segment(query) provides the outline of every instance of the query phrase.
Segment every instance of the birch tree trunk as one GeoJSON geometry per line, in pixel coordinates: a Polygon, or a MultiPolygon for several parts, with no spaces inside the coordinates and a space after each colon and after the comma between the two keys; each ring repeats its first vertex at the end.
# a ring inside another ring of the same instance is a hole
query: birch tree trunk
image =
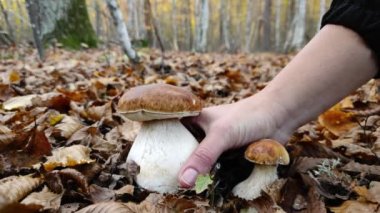
{"type": "Polygon", "coordinates": [[[130,33],[131,38],[133,38],[135,33],[132,33],[133,31],[134,15],[134,10],[136,9],[135,4],[135,0],[127,0],[127,29],[130,33]]]}
{"type": "Polygon", "coordinates": [[[275,22],[275,50],[278,51],[280,50],[281,38],[281,14],[282,0],[276,0],[275,11],[276,11],[275,22]]]}
{"type": "Polygon", "coordinates": [[[185,0],[184,8],[183,10],[185,15],[184,20],[184,26],[185,34],[184,32],[185,40],[185,44],[187,44],[187,49],[185,50],[191,50],[193,46],[193,39],[194,41],[193,34],[193,28],[191,23],[191,19],[192,15],[190,7],[191,5],[191,1],[193,0],[185,0]]]}
{"type": "Polygon", "coordinates": [[[137,27],[140,37],[140,39],[145,39],[145,34],[144,19],[144,1],[142,0],[138,0],[136,3],[137,10],[136,15],[137,24],[138,26],[134,25],[137,27]]]}
{"type": "Polygon", "coordinates": [[[116,0],[107,0],[107,5],[111,15],[114,21],[114,25],[116,26],[119,39],[122,46],[122,48],[124,52],[132,62],[137,63],[139,62],[139,58],[136,52],[132,47],[130,40],[124,20],[118,4],[116,0]]]}
{"type": "Polygon", "coordinates": [[[62,1],[40,0],[27,0],[27,6],[28,10],[36,10],[34,11],[28,11],[31,20],[33,25],[38,27],[39,35],[42,39],[42,43],[51,39],[55,38],[66,47],[77,49],[80,48],[82,43],[84,43],[90,47],[96,47],[97,41],[95,33],[91,25],[88,14],[85,0],[68,0],[62,1]],[[33,22],[38,21],[39,23],[33,22]],[[36,16],[38,17],[31,17],[36,16]]]}
{"type": "Polygon", "coordinates": [[[323,16],[326,12],[326,0],[320,0],[320,6],[319,17],[319,21],[317,26],[318,26],[317,30],[318,32],[321,26],[321,21],[323,16]]]}
{"type": "Polygon", "coordinates": [[[263,47],[262,40],[263,40],[262,36],[263,38],[263,4],[262,0],[257,0],[256,3],[255,17],[257,17],[255,21],[255,24],[252,37],[254,42],[254,50],[256,51],[260,51],[263,47]]]}
{"type": "Polygon", "coordinates": [[[144,0],[144,23],[146,34],[146,38],[149,44],[152,46],[154,38],[153,30],[153,26],[151,14],[151,8],[150,1],[148,0],[144,0]]]}
{"type": "Polygon", "coordinates": [[[96,34],[99,39],[102,35],[102,20],[100,6],[98,0],[94,0],[95,13],[95,17],[96,33],[96,34]]]}
{"type": "Polygon", "coordinates": [[[134,22],[133,23],[135,34],[135,39],[139,40],[141,39],[140,30],[140,24],[138,12],[139,12],[138,7],[138,2],[135,1],[134,3],[133,18],[134,22]]]}
{"type": "Polygon", "coordinates": [[[8,13],[8,12],[4,7],[1,1],[0,2],[0,8],[2,12],[4,19],[8,29],[8,33],[10,38],[12,41],[13,42],[15,42],[14,31],[13,27],[10,22],[9,20],[8,13]]]}
{"type": "MultiPolygon", "coordinates": [[[[155,17],[155,13],[153,12],[151,4],[149,0],[145,1],[146,5],[146,9],[148,13],[148,17],[150,17],[150,21],[153,29],[154,37],[153,42],[153,46],[156,46],[156,43],[158,43],[158,47],[159,47],[162,53],[163,54],[165,50],[164,47],[161,37],[157,21],[156,20],[154,17],[155,17]]],[[[157,4],[153,5],[156,6],[157,6],[157,4]]]]}
{"type": "Polygon", "coordinates": [[[221,31],[220,29],[222,38],[221,41],[223,42],[225,50],[230,51],[231,49],[231,47],[229,39],[229,31],[230,19],[230,15],[228,11],[229,5],[229,1],[227,0],[220,0],[220,16],[221,24],[220,22],[221,31]]]}
{"type": "Polygon", "coordinates": [[[172,26],[173,42],[173,49],[176,51],[178,51],[178,40],[177,23],[176,6],[176,0],[172,0],[172,12],[171,16],[172,26]]]}
{"type": "Polygon", "coordinates": [[[293,50],[297,50],[301,48],[304,44],[305,35],[306,27],[306,11],[307,1],[303,0],[296,0],[294,5],[295,7],[295,11],[296,11],[289,29],[287,39],[285,43],[285,51],[293,50]]]}
{"type": "Polygon", "coordinates": [[[207,0],[200,0],[200,8],[199,29],[197,37],[196,50],[197,51],[201,52],[205,52],[206,51],[207,43],[208,28],[209,20],[209,1],[207,0]]]}
{"type": "Polygon", "coordinates": [[[252,39],[252,35],[251,31],[253,30],[252,23],[253,25],[253,14],[252,16],[254,9],[255,5],[253,0],[248,0],[247,12],[245,30],[245,39],[244,52],[249,53],[250,51],[251,43],[252,39]]]}
{"type": "Polygon", "coordinates": [[[199,41],[201,39],[199,39],[201,24],[200,16],[201,12],[200,3],[201,0],[195,0],[194,3],[194,13],[195,27],[194,32],[192,49],[195,51],[197,50],[199,41]]]}
{"type": "Polygon", "coordinates": [[[133,32],[134,33],[130,36],[134,39],[139,40],[141,39],[139,23],[139,12],[138,8],[139,4],[137,0],[128,0],[128,16],[127,29],[131,32],[133,32]]]}
{"type": "Polygon", "coordinates": [[[27,9],[30,19],[30,21],[32,25],[33,36],[34,40],[39,56],[40,59],[43,60],[45,59],[45,56],[42,39],[43,40],[42,25],[40,9],[40,1],[32,2],[34,0],[26,0],[26,5],[27,9]]]}
{"type": "Polygon", "coordinates": [[[233,12],[235,13],[232,23],[233,23],[234,27],[233,26],[235,32],[233,33],[231,33],[233,38],[231,42],[232,42],[232,47],[233,51],[240,51],[243,47],[244,43],[244,33],[240,33],[243,32],[242,25],[243,23],[238,19],[239,15],[235,15],[240,13],[242,9],[242,3],[243,1],[239,0],[241,1],[234,1],[236,2],[235,5],[233,12]]]}
{"type": "MultiPolygon", "coordinates": [[[[263,46],[263,50],[266,51],[270,50],[271,46],[271,16],[272,0],[265,0],[264,10],[263,19],[264,23],[263,24],[263,40],[262,42],[263,46]]],[[[306,3],[306,0],[302,0],[302,1],[306,3]]]]}

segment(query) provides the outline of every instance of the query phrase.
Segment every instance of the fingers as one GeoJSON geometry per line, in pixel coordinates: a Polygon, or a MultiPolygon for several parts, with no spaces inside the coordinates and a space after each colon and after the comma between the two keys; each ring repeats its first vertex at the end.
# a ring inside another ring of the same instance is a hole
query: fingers
{"type": "Polygon", "coordinates": [[[179,182],[182,187],[189,187],[193,186],[199,173],[202,174],[209,172],[212,166],[225,149],[223,143],[219,143],[222,138],[217,131],[209,133],[206,137],[200,144],[198,147],[192,154],[187,161],[183,166],[179,174],[179,182]]]}

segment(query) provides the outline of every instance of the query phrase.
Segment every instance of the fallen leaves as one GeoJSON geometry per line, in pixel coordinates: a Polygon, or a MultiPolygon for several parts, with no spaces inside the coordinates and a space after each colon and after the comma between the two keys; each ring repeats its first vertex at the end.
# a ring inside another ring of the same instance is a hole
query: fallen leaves
{"type": "Polygon", "coordinates": [[[5,205],[8,204],[17,202],[23,198],[27,195],[34,189],[39,186],[42,182],[41,178],[35,178],[28,176],[9,176],[11,177],[4,178],[0,180],[0,195],[1,199],[5,205]]]}
{"type": "Polygon", "coordinates": [[[30,194],[20,202],[21,204],[28,205],[34,205],[41,206],[41,210],[47,211],[48,210],[52,211],[56,211],[60,208],[62,196],[62,194],[57,194],[52,192],[46,187],[44,187],[42,191],[38,192],[34,192],[30,194]]]}
{"type": "Polygon", "coordinates": [[[0,180],[0,207],[2,212],[36,212],[40,211],[83,212],[214,212],[232,212],[247,211],[270,212],[324,212],[377,211],[379,207],[380,153],[380,128],[378,81],[371,81],[311,122],[300,128],[293,135],[287,147],[292,160],[290,166],[279,166],[278,171],[280,178],[258,199],[247,201],[231,197],[231,190],[235,184],[244,179],[252,170],[252,165],[247,164],[239,151],[231,150],[232,155],[222,155],[211,176],[200,176],[194,190],[183,190],[173,195],[161,195],[141,189],[132,181],[139,169],[138,165],[126,164],[128,152],[142,124],[124,118],[114,110],[118,100],[124,90],[138,85],[152,83],[165,83],[187,88],[204,100],[207,106],[230,103],[252,95],[264,88],[268,83],[293,56],[266,54],[252,55],[200,54],[188,52],[171,52],[162,57],[152,50],[142,56],[142,63],[137,65],[128,64],[122,54],[111,49],[104,51],[90,49],[82,52],[73,52],[57,49],[49,55],[45,63],[40,63],[35,60],[36,55],[29,52],[24,53],[23,60],[11,59],[0,63],[0,180]]]}
{"type": "Polygon", "coordinates": [[[50,171],[57,167],[70,167],[79,165],[84,164],[88,164],[96,161],[92,159],[90,159],[90,153],[91,149],[82,145],[72,145],[74,146],[67,147],[63,147],[53,150],[52,155],[47,157],[47,160],[43,165],[44,170],[49,171],[50,171]]]}
{"type": "Polygon", "coordinates": [[[358,125],[355,121],[353,116],[352,114],[348,112],[344,112],[341,107],[341,104],[338,104],[333,107],[318,117],[318,120],[321,125],[336,136],[341,136],[341,135],[346,133],[358,125]]]}

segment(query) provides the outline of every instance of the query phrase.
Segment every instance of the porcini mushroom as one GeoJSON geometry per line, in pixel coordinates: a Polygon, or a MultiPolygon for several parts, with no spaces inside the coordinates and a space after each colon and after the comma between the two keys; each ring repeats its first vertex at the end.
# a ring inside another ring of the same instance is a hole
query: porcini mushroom
{"type": "Polygon", "coordinates": [[[118,111],[130,120],[139,121],[143,122],[141,128],[129,152],[127,159],[127,163],[136,163],[140,168],[139,174],[135,177],[136,183],[143,188],[161,193],[175,193],[178,189],[178,185],[177,176],[182,165],[199,144],[194,137],[182,124],[179,119],[183,117],[198,115],[202,108],[202,103],[200,99],[187,90],[175,86],[164,84],[152,84],[135,87],[126,92],[120,99],[118,105],[118,111]]]}
{"type": "Polygon", "coordinates": [[[262,139],[249,145],[245,152],[245,158],[249,161],[255,163],[255,166],[250,176],[245,180],[237,185],[233,188],[232,193],[236,196],[248,200],[253,200],[261,195],[261,190],[264,190],[272,183],[278,178],[277,171],[277,165],[285,165],[289,164],[289,157],[288,153],[282,144],[274,140],[270,139],[262,139]]]}

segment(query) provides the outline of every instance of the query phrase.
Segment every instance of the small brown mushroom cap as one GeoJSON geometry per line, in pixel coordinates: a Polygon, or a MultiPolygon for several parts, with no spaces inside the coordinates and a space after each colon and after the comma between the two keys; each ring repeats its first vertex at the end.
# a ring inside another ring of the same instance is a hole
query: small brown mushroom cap
{"type": "Polygon", "coordinates": [[[279,164],[284,165],[288,165],[290,160],[289,155],[287,151],[283,145],[276,141],[271,139],[263,139],[249,145],[245,152],[245,158],[249,161],[257,164],[268,165],[277,165],[279,164]]]}
{"type": "Polygon", "coordinates": [[[118,105],[118,111],[131,120],[142,121],[185,117],[190,116],[195,116],[199,114],[202,108],[202,101],[196,96],[190,92],[182,88],[166,84],[152,84],[148,85],[143,85],[132,88],[125,93],[123,95],[120,99],[118,105]]]}

